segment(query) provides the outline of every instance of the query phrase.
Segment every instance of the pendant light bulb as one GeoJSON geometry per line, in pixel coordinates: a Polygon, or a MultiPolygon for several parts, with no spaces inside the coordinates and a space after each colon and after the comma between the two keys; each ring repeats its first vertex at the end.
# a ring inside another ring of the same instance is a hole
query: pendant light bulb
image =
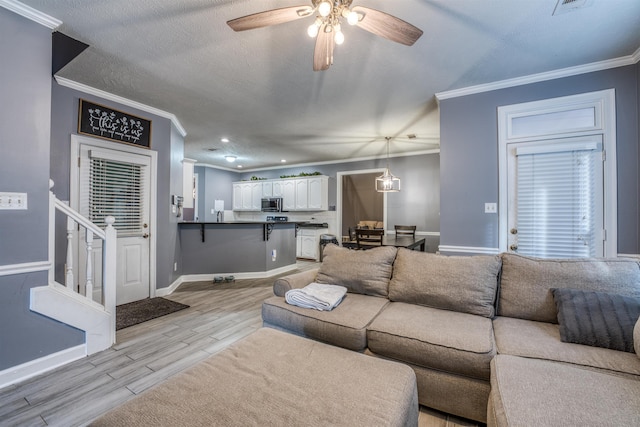
{"type": "Polygon", "coordinates": [[[345,39],[344,34],[342,33],[340,24],[336,24],[333,29],[334,29],[335,34],[334,36],[334,40],[337,45],[341,45],[344,43],[345,39]]]}
{"type": "Polygon", "coordinates": [[[319,32],[319,27],[314,24],[313,24],[309,26],[307,30],[307,33],[310,38],[316,38],[319,32]]]}

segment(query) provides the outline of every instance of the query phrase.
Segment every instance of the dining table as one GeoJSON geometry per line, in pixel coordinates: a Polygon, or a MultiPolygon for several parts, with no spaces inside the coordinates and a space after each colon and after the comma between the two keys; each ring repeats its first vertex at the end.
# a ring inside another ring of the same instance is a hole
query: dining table
{"type": "Polygon", "coordinates": [[[413,250],[417,248],[421,251],[425,251],[426,241],[424,237],[404,236],[398,236],[394,234],[387,235],[385,234],[382,238],[382,246],[393,246],[399,248],[405,248],[413,250]]]}

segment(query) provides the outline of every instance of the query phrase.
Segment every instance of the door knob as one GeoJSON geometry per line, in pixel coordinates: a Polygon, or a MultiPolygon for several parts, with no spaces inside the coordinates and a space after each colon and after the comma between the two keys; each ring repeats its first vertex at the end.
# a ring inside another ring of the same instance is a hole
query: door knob
{"type": "Polygon", "coordinates": [[[147,233],[145,233],[141,236],[146,239],[147,238],[149,237],[149,234],[147,233]]]}
{"type": "Polygon", "coordinates": [[[518,232],[516,228],[511,228],[510,231],[510,233],[515,235],[515,234],[519,233],[518,232]]]}
{"type": "Polygon", "coordinates": [[[516,244],[511,244],[513,245],[510,245],[509,249],[512,251],[517,251],[518,247],[516,244]]]}

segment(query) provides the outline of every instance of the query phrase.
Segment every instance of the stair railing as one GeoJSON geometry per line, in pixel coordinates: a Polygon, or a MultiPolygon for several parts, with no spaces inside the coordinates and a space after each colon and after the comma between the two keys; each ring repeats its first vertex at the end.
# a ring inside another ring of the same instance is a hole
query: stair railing
{"type": "MultiPolygon", "coordinates": [[[[55,266],[55,224],[56,210],[67,216],[66,235],[66,259],[64,275],[64,286],[90,300],[103,306],[106,311],[112,314],[113,331],[115,331],[116,279],[116,247],[117,231],[113,226],[115,219],[112,215],[104,218],[106,226],[102,229],[60,200],[56,198],[52,191],[54,181],[50,180],[49,215],[49,258],[55,266]],[[80,234],[81,227],[85,231],[83,236],[86,250],[85,281],[84,286],[76,288],[76,273],[74,269],[74,234],[77,229],[80,234]],[[101,302],[93,300],[94,288],[94,269],[92,252],[94,251],[94,236],[103,241],[102,248],[102,275],[101,302]]],[[[55,267],[49,269],[49,283],[55,283],[55,267]]]]}

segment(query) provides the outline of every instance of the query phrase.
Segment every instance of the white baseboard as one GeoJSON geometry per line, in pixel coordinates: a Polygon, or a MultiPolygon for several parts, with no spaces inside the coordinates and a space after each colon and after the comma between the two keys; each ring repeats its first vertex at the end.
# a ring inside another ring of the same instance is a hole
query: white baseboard
{"type": "Polygon", "coordinates": [[[455,246],[439,245],[439,253],[457,253],[491,255],[499,254],[500,252],[499,248],[475,247],[455,246]]]}
{"type": "Polygon", "coordinates": [[[290,265],[263,272],[231,273],[199,274],[182,275],[168,287],[156,290],[156,296],[167,296],[174,292],[181,284],[186,282],[209,281],[213,281],[215,277],[221,277],[234,276],[235,279],[256,279],[267,278],[294,270],[297,268],[296,264],[292,264],[290,265]]]}
{"type": "Polygon", "coordinates": [[[0,372],[0,389],[5,387],[28,379],[79,359],[84,358],[87,354],[85,345],[78,346],[69,348],[20,365],[15,366],[0,372]]]}

